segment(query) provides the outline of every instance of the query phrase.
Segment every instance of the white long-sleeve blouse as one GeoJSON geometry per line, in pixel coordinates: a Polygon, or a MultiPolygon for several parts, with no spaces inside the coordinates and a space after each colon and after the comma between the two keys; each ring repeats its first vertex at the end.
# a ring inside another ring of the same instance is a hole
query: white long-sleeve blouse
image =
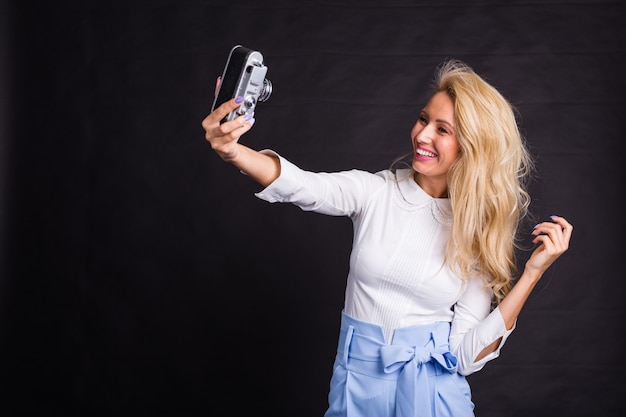
{"type": "Polygon", "coordinates": [[[449,199],[431,197],[415,182],[408,169],[388,170],[372,173],[360,170],[351,170],[331,173],[304,171],[274,151],[264,150],[279,157],[281,166],[280,177],[255,196],[270,202],[287,202],[295,204],[303,210],[336,216],[347,216],[353,221],[353,243],[345,293],[345,312],[356,319],[381,326],[388,342],[392,341],[394,329],[439,321],[451,322],[450,350],[458,359],[457,371],[465,376],[478,371],[489,361],[499,356],[500,350],[513,329],[507,330],[498,308],[492,309],[492,292],[482,284],[480,277],[463,280],[454,274],[444,262],[444,254],[452,220],[449,199]],[[481,350],[501,337],[501,341],[497,349],[479,361],[474,361],[481,350]]]}

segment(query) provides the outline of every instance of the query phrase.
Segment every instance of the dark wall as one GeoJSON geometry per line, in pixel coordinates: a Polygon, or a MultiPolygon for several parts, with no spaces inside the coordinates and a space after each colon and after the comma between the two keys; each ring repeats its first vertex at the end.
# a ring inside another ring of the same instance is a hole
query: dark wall
{"type": "Polygon", "coordinates": [[[521,127],[536,157],[539,175],[531,188],[536,216],[564,215],[576,226],[570,250],[549,270],[531,297],[500,357],[470,378],[477,416],[618,416],[624,412],[624,282],[623,253],[624,219],[620,203],[624,188],[625,40],[625,1],[411,1],[407,0],[249,1],[90,1],[52,2],[16,1],[2,5],[2,88],[0,193],[0,414],[4,416],[205,416],[231,406],[233,415],[322,416],[336,343],[351,241],[351,225],[348,219],[305,213],[292,206],[265,203],[252,195],[260,188],[212,153],[200,124],[210,109],[216,79],[233,44],[262,50],[274,88],[271,98],[257,107],[255,127],[241,141],[256,149],[273,148],[303,168],[319,171],[358,168],[373,170],[385,169],[395,157],[410,150],[409,130],[425,100],[435,67],[446,57],[463,59],[497,87],[519,110],[521,127]]]}

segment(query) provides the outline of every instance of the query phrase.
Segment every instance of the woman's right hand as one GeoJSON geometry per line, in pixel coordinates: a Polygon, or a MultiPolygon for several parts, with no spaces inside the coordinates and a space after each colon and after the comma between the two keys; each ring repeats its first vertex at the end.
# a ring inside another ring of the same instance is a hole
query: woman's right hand
{"type": "Polygon", "coordinates": [[[217,108],[202,121],[202,126],[205,131],[205,138],[210,143],[213,150],[225,161],[232,162],[239,156],[240,148],[238,141],[241,136],[251,129],[254,123],[254,119],[251,115],[240,116],[230,121],[223,123],[219,123],[223,118],[232,111],[236,109],[241,105],[242,98],[233,98],[217,108]]]}
{"type": "MultiPolygon", "coordinates": [[[[280,162],[277,156],[260,153],[244,145],[238,143],[240,137],[252,128],[255,120],[252,115],[240,116],[224,123],[219,123],[226,115],[240,106],[243,101],[241,98],[229,100],[217,108],[202,121],[202,125],[205,131],[205,138],[223,160],[231,163],[251,178],[266,187],[280,175],[280,162]]],[[[217,95],[221,79],[217,78],[215,93],[217,95]]]]}

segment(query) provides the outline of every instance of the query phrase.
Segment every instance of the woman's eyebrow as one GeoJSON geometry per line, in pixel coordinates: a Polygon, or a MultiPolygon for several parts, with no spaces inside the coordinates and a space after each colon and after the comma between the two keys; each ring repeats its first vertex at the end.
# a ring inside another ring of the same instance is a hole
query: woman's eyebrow
{"type": "Polygon", "coordinates": [[[447,125],[451,128],[454,128],[454,126],[449,122],[445,120],[441,119],[436,119],[436,122],[439,122],[447,125]]]}

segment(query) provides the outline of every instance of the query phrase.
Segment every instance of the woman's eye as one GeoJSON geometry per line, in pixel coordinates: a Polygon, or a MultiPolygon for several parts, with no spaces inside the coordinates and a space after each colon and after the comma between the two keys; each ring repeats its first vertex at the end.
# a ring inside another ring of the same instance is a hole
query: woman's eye
{"type": "Polygon", "coordinates": [[[439,132],[444,134],[448,134],[448,132],[445,128],[441,127],[439,127],[438,130],[439,132]]]}
{"type": "Polygon", "coordinates": [[[428,122],[426,118],[427,117],[421,116],[420,115],[419,119],[422,123],[427,124],[428,122]]]}

